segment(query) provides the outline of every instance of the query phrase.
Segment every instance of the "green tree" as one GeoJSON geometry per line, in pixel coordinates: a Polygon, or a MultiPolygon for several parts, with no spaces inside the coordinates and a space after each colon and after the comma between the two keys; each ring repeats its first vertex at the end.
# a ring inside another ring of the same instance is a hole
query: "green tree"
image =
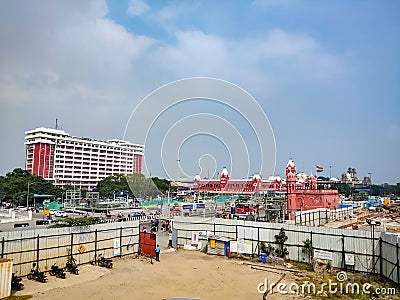
{"type": "Polygon", "coordinates": [[[128,184],[127,179],[125,175],[118,174],[116,175],[112,175],[105,178],[101,180],[97,183],[97,190],[99,193],[101,197],[113,197],[114,193],[115,192],[119,191],[120,192],[128,192],[130,197],[134,196],[133,195],[128,184]]]}
{"type": "Polygon", "coordinates": [[[278,248],[275,251],[278,257],[286,258],[284,257],[289,254],[287,249],[288,248],[284,247],[284,243],[288,240],[288,236],[287,236],[283,227],[282,227],[278,235],[275,235],[275,239],[277,244],[278,244],[278,248]]]}
{"type": "Polygon", "coordinates": [[[136,198],[155,197],[156,197],[162,194],[161,192],[151,178],[147,178],[143,175],[134,173],[135,174],[131,174],[127,175],[127,179],[128,181],[132,191],[136,198]]]}
{"type": "Polygon", "coordinates": [[[302,252],[306,254],[307,254],[308,258],[308,262],[311,262],[311,259],[313,250],[312,243],[310,239],[306,239],[308,240],[303,241],[302,252]]]}
{"type": "Polygon", "coordinates": [[[345,183],[338,183],[334,186],[338,189],[338,193],[340,194],[344,194],[347,197],[351,195],[351,189],[349,185],[345,183]]]}
{"type": "Polygon", "coordinates": [[[161,179],[157,177],[153,177],[151,178],[153,182],[156,186],[159,191],[163,193],[164,193],[170,189],[170,181],[169,181],[165,179],[161,179]]]}
{"type": "Polygon", "coordinates": [[[30,205],[33,204],[33,200],[34,194],[50,194],[56,197],[61,197],[63,191],[56,187],[50,182],[41,177],[33,175],[26,171],[20,168],[16,168],[11,172],[7,173],[5,177],[0,177],[0,182],[1,200],[5,202],[9,202],[18,205],[26,205],[26,201],[28,192],[28,183],[29,185],[29,193],[28,198],[30,205]]]}

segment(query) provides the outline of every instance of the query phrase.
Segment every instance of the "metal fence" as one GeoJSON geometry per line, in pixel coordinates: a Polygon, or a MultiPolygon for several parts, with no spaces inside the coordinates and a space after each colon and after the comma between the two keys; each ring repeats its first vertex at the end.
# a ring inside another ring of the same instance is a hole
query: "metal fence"
{"type": "Polygon", "coordinates": [[[308,256],[302,251],[304,243],[308,238],[312,243],[313,249],[325,251],[331,254],[333,267],[370,273],[378,273],[399,284],[399,236],[379,232],[321,227],[300,226],[296,225],[221,219],[209,218],[192,218],[176,217],[173,222],[173,227],[176,232],[177,247],[182,247],[191,242],[193,232],[207,232],[214,235],[227,237],[233,240],[251,241],[253,254],[260,254],[260,246],[262,242],[269,243],[273,246],[276,242],[275,237],[283,227],[288,238],[285,244],[289,253],[287,257],[292,260],[299,261],[308,261],[308,256]],[[353,255],[355,260],[354,266],[346,265],[345,260],[346,255],[353,255]]]}
{"type": "Polygon", "coordinates": [[[35,230],[4,232],[0,232],[0,254],[1,258],[13,259],[13,271],[22,276],[26,275],[30,272],[33,263],[36,263],[41,271],[48,271],[54,263],[60,266],[65,266],[69,252],[71,253],[78,264],[88,263],[97,258],[98,254],[102,254],[106,257],[113,257],[117,253],[121,256],[138,252],[139,242],[139,221],[129,221],[94,225],[35,230]]]}
{"type": "Polygon", "coordinates": [[[345,220],[351,218],[354,213],[354,207],[349,207],[336,210],[331,210],[324,208],[319,208],[317,209],[298,212],[295,213],[295,225],[314,226],[320,226],[328,223],[333,220],[345,220]]]}

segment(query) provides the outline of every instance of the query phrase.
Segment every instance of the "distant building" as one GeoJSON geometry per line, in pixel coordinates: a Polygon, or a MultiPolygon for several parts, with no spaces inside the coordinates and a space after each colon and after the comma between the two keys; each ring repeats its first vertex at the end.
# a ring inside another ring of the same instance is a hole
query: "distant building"
{"type": "Polygon", "coordinates": [[[337,209],[339,200],[338,191],[335,189],[318,189],[317,183],[317,179],[312,175],[309,176],[300,181],[296,175],[296,169],[293,160],[289,160],[286,169],[286,179],[287,201],[287,207],[289,218],[293,220],[296,212],[320,208],[337,209]]]}
{"type": "Polygon", "coordinates": [[[70,135],[62,130],[43,128],[39,128],[25,132],[26,157],[25,164],[25,169],[35,175],[40,176],[60,187],[67,185],[74,185],[85,190],[93,190],[101,179],[111,175],[122,174],[142,173],[142,159],[144,151],[144,146],[126,141],[114,139],[106,141],[95,140],[91,138],[75,137],[70,135]]]}
{"type": "Polygon", "coordinates": [[[347,171],[347,172],[342,174],[342,182],[347,183],[354,184],[358,183],[357,173],[355,168],[353,168],[349,167],[347,171]]]}

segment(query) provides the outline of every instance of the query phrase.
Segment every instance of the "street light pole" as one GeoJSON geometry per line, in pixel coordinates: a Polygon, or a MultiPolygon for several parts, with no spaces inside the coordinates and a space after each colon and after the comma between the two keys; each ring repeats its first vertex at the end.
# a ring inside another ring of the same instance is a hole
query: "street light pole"
{"type": "Polygon", "coordinates": [[[375,263],[376,265],[375,258],[375,226],[379,226],[381,225],[381,221],[379,220],[373,220],[368,218],[366,221],[371,227],[371,231],[372,249],[372,263],[371,272],[374,277],[374,275],[376,270],[375,263]]]}
{"type": "Polygon", "coordinates": [[[26,201],[26,206],[28,210],[29,204],[28,206],[29,198],[29,192],[30,182],[28,182],[28,187],[26,201]]]}

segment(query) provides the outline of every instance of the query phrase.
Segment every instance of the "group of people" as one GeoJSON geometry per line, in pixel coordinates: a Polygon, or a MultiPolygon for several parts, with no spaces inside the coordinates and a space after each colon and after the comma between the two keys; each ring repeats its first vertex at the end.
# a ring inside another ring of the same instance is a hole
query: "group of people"
{"type": "MultiPolygon", "coordinates": [[[[165,230],[169,229],[168,230],[168,248],[171,248],[172,246],[172,231],[170,227],[169,221],[167,221],[162,224],[162,228],[165,230]]],[[[155,257],[156,261],[160,261],[160,254],[161,250],[159,244],[157,244],[155,250],[155,257]]],[[[142,226],[141,232],[147,233],[147,228],[144,226],[142,226]]],[[[157,223],[152,221],[152,232],[156,230],[153,230],[153,226],[157,226],[158,227],[157,223]]],[[[158,228],[157,229],[158,231],[158,228]]]]}

